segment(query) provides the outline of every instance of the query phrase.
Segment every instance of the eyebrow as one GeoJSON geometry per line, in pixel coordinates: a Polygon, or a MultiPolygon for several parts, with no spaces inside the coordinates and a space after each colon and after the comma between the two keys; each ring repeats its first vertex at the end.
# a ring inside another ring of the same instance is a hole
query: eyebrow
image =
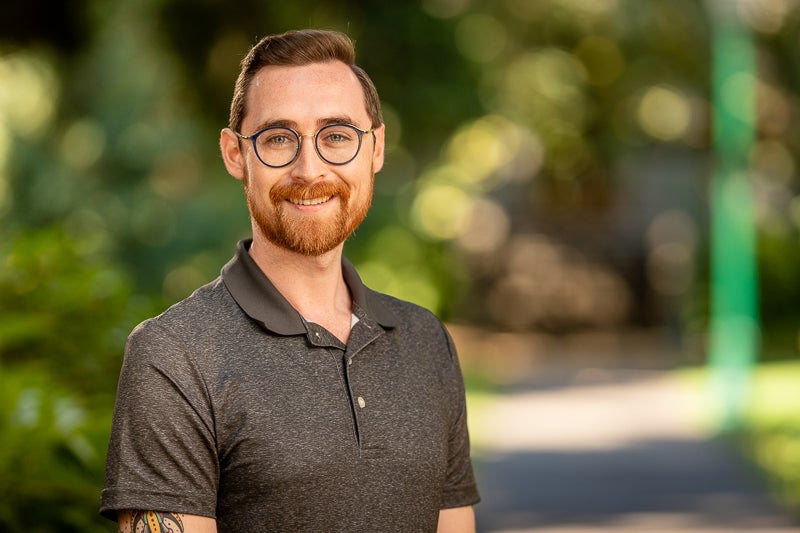
{"type": "MultiPolygon", "coordinates": [[[[254,133],[269,127],[280,127],[289,128],[294,130],[298,130],[298,123],[292,120],[286,119],[266,119],[257,125],[254,133]]],[[[355,125],[354,120],[350,116],[345,115],[317,119],[317,129],[333,124],[348,124],[355,125]]]]}

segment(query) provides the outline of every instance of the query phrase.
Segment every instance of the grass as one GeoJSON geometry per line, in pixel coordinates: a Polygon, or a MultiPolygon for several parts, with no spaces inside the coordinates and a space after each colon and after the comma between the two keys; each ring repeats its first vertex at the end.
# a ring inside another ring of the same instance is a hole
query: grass
{"type": "Polygon", "coordinates": [[[800,361],[762,364],[758,366],[754,375],[750,404],[745,415],[745,430],[742,436],[742,445],[747,454],[766,474],[771,487],[780,501],[792,509],[796,515],[800,515],[800,361]]]}
{"type": "MultiPolygon", "coordinates": [[[[761,363],[754,368],[750,384],[747,405],[742,415],[742,428],[733,435],[745,457],[762,471],[775,498],[795,515],[800,516],[800,360],[761,363]]],[[[708,377],[708,372],[704,367],[682,371],[683,377],[694,386],[703,386],[708,377]]],[[[705,413],[706,422],[711,420],[709,413],[705,413]]]]}

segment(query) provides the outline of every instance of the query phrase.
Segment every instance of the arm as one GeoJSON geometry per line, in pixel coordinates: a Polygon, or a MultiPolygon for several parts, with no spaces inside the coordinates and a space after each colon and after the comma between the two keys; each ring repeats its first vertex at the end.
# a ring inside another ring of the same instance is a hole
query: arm
{"type": "Polygon", "coordinates": [[[118,524],[120,533],[201,533],[217,533],[216,521],[211,518],[201,516],[176,513],[135,510],[137,511],[125,510],[118,513],[118,524]]]}
{"type": "Polygon", "coordinates": [[[440,510],[437,533],[475,533],[475,519],[472,505],[461,507],[444,509],[440,510]]]}
{"type": "MultiPolygon", "coordinates": [[[[120,377],[106,464],[106,479],[102,495],[101,512],[105,517],[118,520],[121,530],[143,533],[151,531],[142,520],[139,528],[131,528],[131,520],[136,511],[159,511],[162,515],[184,513],[189,522],[182,525],[173,520],[173,533],[180,533],[193,522],[190,515],[213,516],[216,508],[219,467],[216,453],[213,416],[202,372],[186,352],[187,345],[170,330],[152,321],[136,328],[129,338],[120,377]],[[119,515],[124,510],[134,511],[125,517],[119,515]]],[[[166,533],[170,528],[160,527],[166,533]]]]}

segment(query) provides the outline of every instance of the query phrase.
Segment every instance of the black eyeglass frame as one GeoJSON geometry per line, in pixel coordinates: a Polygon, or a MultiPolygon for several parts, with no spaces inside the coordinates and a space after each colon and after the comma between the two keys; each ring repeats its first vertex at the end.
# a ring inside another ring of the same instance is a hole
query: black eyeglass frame
{"type": "Polygon", "coordinates": [[[313,134],[301,134],[292,128],[285,126],[269,126],[258,131],[248,136],[242,134],[238,132],[234,132],[241,140],[250,140],[253,145],[253,149],[257,157],[261,163],[270,168],[283,168],[290,165],[296,161],[302,148],[303,137],[314,137],[314,149],[318,155],[325,163],[336,166],[346,165],[354,160],[360,152],[364,135],[371,133],[374,141],[376,140],[375,133],[375,128],[368,130],[363,130],[354,125],[346,123],[335,123],[333,124],[328,124],[320,128],[313,134]],[[338,126],[344,126],[352,129],[358,134],[358,145],[352,157],[346,161],[342,162],[332,162],[322,155],[318,145],[319,135],[325,129],[338,126]],[[262,159],[257,147],[257,141],[258,137],[268,131],[278,129],[287,130],[293,133],[298,139],[297,147],[294,155],[287,163],[279,165],[273,165],[266,162],[262,159]]]}

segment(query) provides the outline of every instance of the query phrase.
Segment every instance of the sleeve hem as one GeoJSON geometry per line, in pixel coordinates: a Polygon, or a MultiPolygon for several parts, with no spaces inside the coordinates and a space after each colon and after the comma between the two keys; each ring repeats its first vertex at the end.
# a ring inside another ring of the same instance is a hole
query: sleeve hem
{"type": "Polygon", "coordinates": [[[122,510],[154,510],[195,515],[216,519],[216,502],[207,503],[198,502],[196,498],[189,499],[184,495],[150,492],[141,492],[133,493],[110,489],[105,489],[102,494],[102,500],[99,515],[116,522],[117,513],[122,510]]]}
{"type": "Polygon", "coordinates": [[[480,501],[480,497],[477,490],[469,490],[444,496],[440,505],[440,509],[445,509],[462,507],[474,505],[480,501]]]}

